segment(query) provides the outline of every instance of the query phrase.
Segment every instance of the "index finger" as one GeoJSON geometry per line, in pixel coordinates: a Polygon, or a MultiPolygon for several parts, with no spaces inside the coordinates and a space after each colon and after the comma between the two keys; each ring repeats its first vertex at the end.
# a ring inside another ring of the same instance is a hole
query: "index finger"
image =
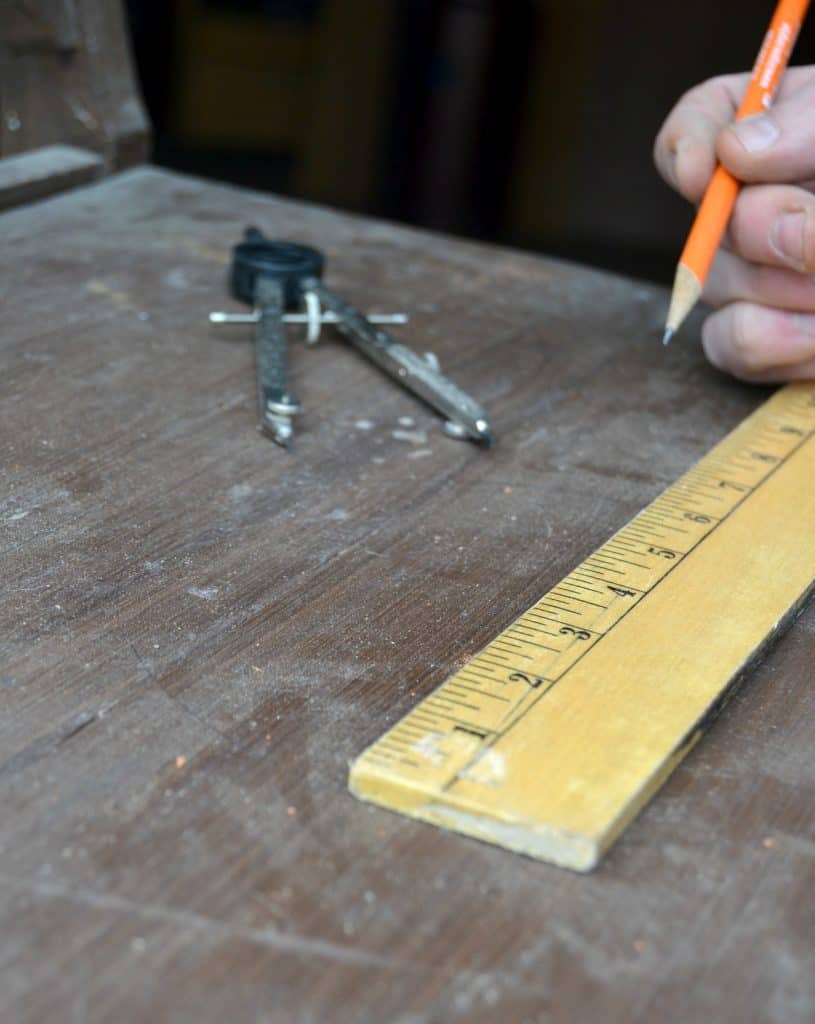
{"type": "Polygon", "coordinates": [[[734,119],[740,97],[746,88],[750,78],[748,73],[713,78],[691,89],[682,96],[667,118],[657,137],[654,148],[655,163],[663,178],[686,198],[693,202],[698,202],[716,166],[715,141],[722,127],[734,119]]]}
{"type": "MultiPolygon", "coordinates": [[[[664,123],[655,141],[654,152],[655,163],[663,178],[686,198],[695,203],[700,200],[716,166],[716,140],[722,128],[733,122],[752,73],[738,73],[715,77],[691,89],[681,97],[664,123]]],[[[781,97],[797,89],[815,76],[815,69],[808,67],[789,68],[783,78],[779,94],[781,97]]]]}

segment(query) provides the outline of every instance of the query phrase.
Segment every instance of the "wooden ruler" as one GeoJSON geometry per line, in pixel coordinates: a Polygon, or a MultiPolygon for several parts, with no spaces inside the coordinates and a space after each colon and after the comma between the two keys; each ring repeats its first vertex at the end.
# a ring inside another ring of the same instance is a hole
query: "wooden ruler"
{"type": "Polygon", "coordinates": [[[802,607],[815,581],[815,381],[782,388],[684,476],[528,610],[358,758],[350,769],[350,790],[360,798],[461,833],[578,870],[589,870],[696,742],[752,659],[802,607]]]}

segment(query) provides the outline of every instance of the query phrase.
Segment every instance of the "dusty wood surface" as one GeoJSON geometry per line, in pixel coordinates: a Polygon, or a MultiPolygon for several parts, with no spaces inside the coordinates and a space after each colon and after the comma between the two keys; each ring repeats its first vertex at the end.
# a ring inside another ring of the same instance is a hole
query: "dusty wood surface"
{"type": "Polygon", "coordinates": [[[101,175],[104,162],[95,154],[69,146],[53,145],[0,160],[0,209],[6,209],[62,192],[82,184],[88,184],[101,175]]]}
{"type": "Polygon", "coordinates": [[[0,122],[0,156],[7,156],[54,144],[66,144],[99,153],[108,172],[143,162],[147,155],[149,128],[134,76],[122,0],[18,0],[0,3],[0,80],[2,84],[0,122]]]}
{"type": "Polygon", "coordinates": [[[815,931],[811,681],[815,615],[811,607],[747,681],[705,738],[591,877],[576,876],[358,803],[346,793],[348,760],[691,464],[765,396],[707,369],[690,334],[665,352],[658,340],[666,296],[658,290],[570,266],[461,243],[140,169],[3,216],[2,537],[0,784],[0,1017],[17,1022],[76,1021],[515,1022],[691,1020],[809,1022],[815,1012],[812,936],[815,931]],[[443,437],[438,420],[337,340],[294,352],[292,385],[305,406],[294,451],[288,455],[256,433],[252,345],[240,331],[217,334],[206,324],[206,311],[223,306],[227,250],[247,223],[326,248],[329,281],[365,308],[411,310],[410,338],[488,406],[500,441],[490,453],[443,437]]]}

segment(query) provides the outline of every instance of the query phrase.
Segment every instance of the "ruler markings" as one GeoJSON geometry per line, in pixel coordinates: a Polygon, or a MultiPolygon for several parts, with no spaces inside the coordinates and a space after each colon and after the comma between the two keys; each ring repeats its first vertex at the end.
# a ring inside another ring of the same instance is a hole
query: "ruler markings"
{"type": "Polygon", "coordinates": [[[492,644],[488,648],[476,655],[474,660],[493,661],[500,667],[507,667],[508,661],[505,655],[496,655],[492,654],[492,644]]]}
{"type": "Polygon", "coordinates": [[[682,490],[698,495],[700,499],[706,502],[712,500],[718,502],[722,502],[726,499],[721,495],[714,492],[719,490],[718,486],[700,484],[696,486],[687,486],[682,490]],[[706,491],[714,493],[705,493],[706,491]]]}
{"type": "Polygon", "coordinates": [[[439,696],[435,699],[438,701],[445,701],[453,705],[463,707],[468,710],[477,711],[479,710],[478,706],[470,703],[459,700],[453,697],[439,696]]]}
{"type": "MultiPolygon", "coordinates": [[[[552,609],[558,609],[566,614],[578,614],[574,609],[553,599],[547,595],[547,597],[540,602],[541,607],[544,607],[552,609]]],[[[560,602],[565,601],[567,597],[561,597],[560,602]]]]}
{"type": "MultiPolygon", "coordinates": [[[[608,566],[603,566],[601,561],[600,568],[607,572],[612,572],[621,576],[625,574],[622,571],[614,569],[608,566]]],[[[593,555],[592,557],[586,560],[586,564],[590,565],[594,565],[597,560],[593,555]]]]}
{"type": "Polygon", "coordinates": [[[534,647],[555,653],[560,653],[560,650],[536,641],[530,639],[526,641],[526,642],[534,647]]]}
{"type": "Polygon", "coordinates": [[[419,712],[417,708],[408,714],[413,718],[424,719],[430,721],[434,726],[437,724],[436,719],[443,719],[454,724],[467,724],[461,719],[450,715],[445,712],[434,710],[422,713],[419,712]]]}
{"type": "MultiPolygon", "coordinates": [[[[747,496],[745,494],[745,497],[741,499],[730,513],[725,517],[719,521],[719,525],[724,522],[735,510],[738,507],[746,500],[747,496]]],[[[699,538],[699,539],[691,550],[687,553],[688,555],[706,539],[713,531],[710,532],[699,538]]],[[[632,602],[632,608],[625,611],[618,622],[622,620],[626,615],[630,614],[633,609],[639,602],[632,602]]],[[[803,440],[791,450],[788,455],[787,458],[795,452],[803,441],[803,440]]],[[[662,579],[664,580],[677,566],[671,566],[668,571],[662,579]]],[[[780,467],[780,462],[774,469],[776,470],[780,467]]],[[[681,563],[685,559],[680,559],[677,563],[681,563]]],[[[618,623],[613,624],[616,626],[618,623]]],[[[506,730],[508,731],[511,726],[506,730]]],[[[625,527],[622,529],[625,530],[625,527]]],[[[612,625],[612,629],[614,628],[612,625]]],[[[659,581],[662,582],[662,580],[659,581]]]]}
{"type": "Polygon", "coordinates": [[[604,596],[604,591],[599,589],[595,586],[590,585],[586,581],[582,582],[578,582],[570,584],[571,589],[581,593],[589,592],[600,596],[604,596]]]}
{"type": "Polygon", "coordinates": [[[521,634],[528,633],[532,636],[546,635],[551,636],[556,636],[557,634],[541,625],[538,620],[549,622],[553,621],[552,617],[546,616],[532,608],[524,616],[524,623],[515,623],[509,628],[521,634]],[[533,626],[527,624],[527,620],[534,622],[539,624],[533,626]]]}
{"type": "Polygon", "coordinates": [[[585,581],[580,580],[573,574],[571,574],[558,585],[557,589],[562,589],[566,588],[581,594],[588,592],[598,594],[603,594],[603,591],[585,581]]]}
{"type": "Polygon", "coordinates": [[[460,671],[462,673],[466,672],[477,676],[484,681],[495,683],[495,676],[472,667],[472,662],[468,662],[460,671]]]}
{"type": "Polygon", "coordinates": [[[606,578],[598,575],[599,574],[588,573],[581,569],[581,574],[602,582],[608,582],[606,578]]]}
{"type": "Polygon", "coordinates": [[[608,606],[579,597],[570,597],[569,600],[575,601],[589,606],[594,607],[605,610],[609,607],[608,606]]]}
{"type": "Polygon", "coordinates": [[[641,568],[648,571],[651,567],[638,562],[634,562],[628,559],[617,556],[616,559],[617,563],[627,564],[637,568],[641,568]]]}
{"type": "Polygon", "coordinates": [[[483,691],[479,687],[467,686],[459,681],[461,677],[457,676],[448,682],[447,691],[453,691],[460,690],[467,691],[478,694],[479,696],[483,695],[483,691]]]}
{"type": "MultiPolygon", "coordinates": [[[[429,713],[439,719],[444,719],[449,721],[456,725],[465,725],[470,724],[467,720],[447,713],[434,708],[429,713]]],[[[429,697],[425,699],[426,703],[430,699],[429,697]]],[[[476,722],[473,727],[479,727],[476,722]]],[[[416,714],[413,712],[409,714],[416,714]]]]}
{"type": "MultiPolygon", "coordinates": [[[[569,629],[574,628],[569,624],[565,624],[560,621],[562,620],[547,617],[548,620],[556,623],[560,625],[564,628],[568,628],[569,629]]],[[[547,634],[555,637],[559,635],[558,633],[554,633],[550,631],[543,631],[549,633],[547,634]]],[[[600,632],[592,630],[588,630],[598,636],[602,635],[600,632]]],[[[580,627],[584,629],[588,629],[588,627],[580,627]]],[[[530,613],[526,613],[527,615],[530,613]]]]}
{"type": "Polygon", "coordinates": [[[508,640],[505,637],[500,640],[494,642],[494,647],[500,650],[509,648],[512,653],[519,650],[523,650],[523,645],[519,642],[508,640]]]}
{"type": "MultiPolygon", "coordinates": [[[[503,738],[513,727],[517,723],[513,722],[506,727],[506,729],[499,732],[495,733],[492,741],[488,746],[492,746],[498,738],[503,738]]],[[[635,607],[639,604],[639,600],[635,602],[632,602],[632,607],[626,610],[620,618],[611,628],[613,629],[619,622],[633,611],[635,607]]],[[[525,714],[528,714],[537,703],[546,694],[542,694],[540,697],[534,698],[525,710],[525,714]]],[[[701,544],[710,534],[709,532],[702,537],[701,536],[694,546],[694,548],[701,544]]],[[[453,784],[456,780],[458,776],[457,772],[448,782],[445,788],[446,788],[453,784]]],[[[663,578],[667,577],[670,573],[677,566],[672,566],[668,571],[663,578]]],[[[720,522],[724,522],[729,516],[732,512],[728,514],[728,517],[724,517],[720,522]]],[[[741,505],[746,498],[741,500],[737,505],[741,505]]],[[[798,446],[789,453],[790,455],[796,450],[798,446]]],[[[575,662],[574,664],[569,666],[570,669],[574,667],[575,662]]],[[[678,562],[684,561],[684,559],[678,560],[678,562]]],[[[584,653],[581,657],[585,657],[584,653]]],[[[735,511],[735,507],[734,509],[731,511],[735,511]]],[[[692,552],[688,552],[689,555],[692,552]]],[[[643,595],[644,598],[647,595],[643,595]]],[[[588,654],[588,651],[584,652],[588,654]]],[[[692,548],[691,551],[695,549],[692,548]]]]}
{"type": "Polygon", "coordinates": [[[491,693],[479,687],[466,687],[461,684],[457,684],[468,691],[478,693],[482,696],[504,703],[510,703],[509,699],[500,695],[491,693]]]}
{"type": "Polygon", "coordinates": [[[400,753],[403,748],[411,746],[410,745],[409,741],[400,739],[395,729],[385,738],[381,744],[385,749],[394,748],[400,753]]]}

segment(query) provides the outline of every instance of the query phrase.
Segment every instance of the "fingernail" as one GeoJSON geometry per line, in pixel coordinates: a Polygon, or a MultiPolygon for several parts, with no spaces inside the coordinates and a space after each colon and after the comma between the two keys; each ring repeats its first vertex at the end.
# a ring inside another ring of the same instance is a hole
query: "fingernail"
{"type": "Polygon", "coordinates": [[[779,137],[779,132],[773,121],[765,115],[760,114],[745,118],[732,125],[732,129],[748,153],[752,154],[761,152],[771,147],[779,137]]]}
{"type": "Polygon", "coordinates": [[[797,269],[804,270],[804,229],[806,216],[803,211],[782,214],[773,222],[770,232],[770,244],[778,255],[797,269]]]}

